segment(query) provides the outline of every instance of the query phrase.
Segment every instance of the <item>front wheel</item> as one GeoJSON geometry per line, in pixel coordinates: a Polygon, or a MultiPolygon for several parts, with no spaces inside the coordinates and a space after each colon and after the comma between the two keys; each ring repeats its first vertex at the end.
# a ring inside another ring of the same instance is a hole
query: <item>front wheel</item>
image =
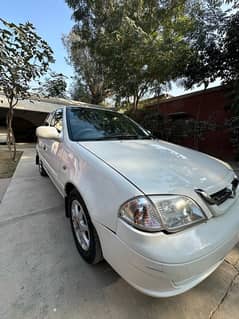
{"type": "Polygon", "coordinates": [[[74,189],[70,194],[68,202],[68,210],[70,218],[72,230],[75,242],[77,248],[79,253],[85,261],[91,264],[96,264],[102,260],[102,252],[100,242],[98,236],[94,227],[90,219],[86,206],[78,192],[74,189]]]}
{"type": "Polygon", "coordinates": [[[39,160],[39,165],[38,163],[39,171],[40,175],[46,177],[48,176],[47,173],[44,168],[43,164],[41,160],[39,160]]]}

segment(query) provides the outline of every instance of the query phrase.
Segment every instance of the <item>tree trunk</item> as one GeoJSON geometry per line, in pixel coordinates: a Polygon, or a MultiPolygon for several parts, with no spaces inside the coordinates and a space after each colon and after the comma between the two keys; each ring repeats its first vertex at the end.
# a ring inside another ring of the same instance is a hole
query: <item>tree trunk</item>
{"type": "Polygon", "coordinates": [[[137,95],[136,94],[133,98],[133,112],[136,112],[138,108],[139,96],[137,95]]]}
{"type": "Polygon", "coordinates": [[[14,111],[13,106],[13,99],[10,99],[9,104],[9,110],[7,114],[7,143],[10,154],[11,159],[14,161],[16,160],[16,145],[15,138],[12,126],[13,116],[14,111]]]}

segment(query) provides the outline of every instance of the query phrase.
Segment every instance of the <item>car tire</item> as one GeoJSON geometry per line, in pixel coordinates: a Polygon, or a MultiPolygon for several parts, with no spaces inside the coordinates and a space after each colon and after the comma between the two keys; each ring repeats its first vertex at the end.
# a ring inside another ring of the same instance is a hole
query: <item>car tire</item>
{"type": "Polygon", "coordinates": [[[87,263],[92,264],[97,264],[103,259],[101,246],[100,243],[99,238],[96,231],[94,226],[91,221],[87,208],[83,200],[77,191],[73,190],[70,194],[68,202],[68,214],[70,217],[70,221],[73,235],[76,246],[78,251],[81,256],[87,263]]]}
{"type": "Polygon", "coordinates": [[[44,177],[47,177],[48,175],[44,168],[43,164],[41,160],[39,160],[39,165],[38,163],[39,171],[40,175],[44,177]]]}

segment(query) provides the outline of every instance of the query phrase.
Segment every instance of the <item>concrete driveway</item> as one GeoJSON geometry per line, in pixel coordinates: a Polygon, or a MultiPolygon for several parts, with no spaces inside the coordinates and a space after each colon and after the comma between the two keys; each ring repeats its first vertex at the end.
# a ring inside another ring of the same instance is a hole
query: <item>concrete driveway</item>
{"type": "Polygon", "coordinates": [[[92,318],[135,318],[139,319],[188,318],[239,318],[238,304],[239,300],[239,245],[232,251],[220,268],[201,284],[187,293],[176,297],[165,299],[157,299],[146,296],[138,292],[117,275],[113,269],[105,262],[95,266],[90,266],[83,261],[76,251],[71,233],[69,222],[64,216],[64,208],[63,201],[48,178],[43,178],[39,176],[37,168],[34,164],[34,149],[26,149],[0,206],[0,319],[44,319],[55,318],[59,319],[92,318]]]}

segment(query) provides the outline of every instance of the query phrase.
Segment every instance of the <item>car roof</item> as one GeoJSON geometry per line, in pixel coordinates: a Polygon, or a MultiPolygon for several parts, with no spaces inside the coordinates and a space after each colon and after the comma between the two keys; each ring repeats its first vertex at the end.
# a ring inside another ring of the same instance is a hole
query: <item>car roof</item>
{"type": "Polygon", "coordinates": [[[85,106],[79,105],[80,106],[75,105],[77,106],[66,106],[63,108],[69,109],[73,109],[71,110],[78,109],[86,109],[99,110],[113,112],[118,113],[117,111],[111,108],[109,108],[101,106],[93,105],[95,106],[90,106],[86,105],[88,106],[83,105],[85,106]]]}

